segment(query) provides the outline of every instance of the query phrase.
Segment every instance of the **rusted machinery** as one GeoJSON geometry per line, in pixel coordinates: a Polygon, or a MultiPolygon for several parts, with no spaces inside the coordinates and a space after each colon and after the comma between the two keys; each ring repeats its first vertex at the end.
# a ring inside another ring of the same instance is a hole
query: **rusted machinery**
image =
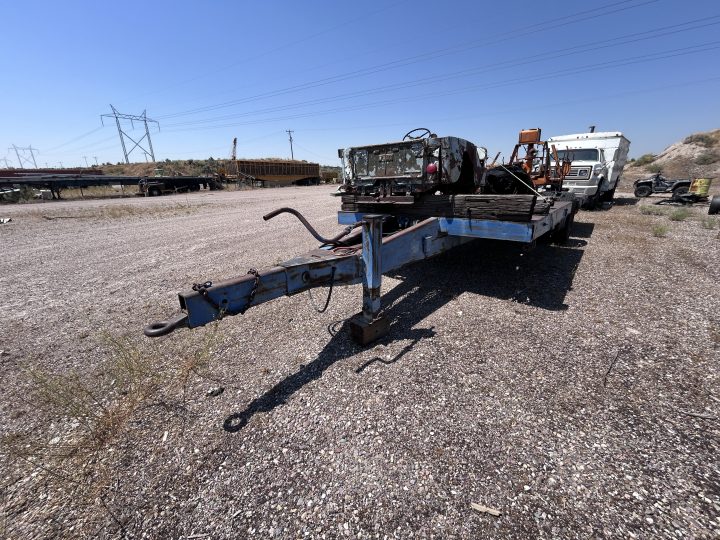
{"type": "MultiPolygon", "coordinates": [[[[555,189],[543,195],[532,183],[524,187],[531,192],[483,193],[486,183],[485,151],[466,140],[455,137],[437,137],[426,129],[418,139],[410,132],[403,141],[341,150],[346,191],[342,198],[342,208],[338,213],[338,222],[347,227],[333,238],[324,238],[293,208],[281,208],[263,217],[268,220],[282,213],[294,214],[321,244],[319,248],[276,265],[258,270],[252,269],[245,275],[225,281],[194,284],[192,290],[179,295],[181,313],[165,321],[154,323],[144,329],[148,337],[162,336],[182,327],[196,328],[227,316],[242,314],[249,308],[285,295],[292,295],[321,286],[336,286],[363,283],[362,311],[352,318],[349,325],[353,337],[361,344],[369,343],[387,333],[390,324],[381,316],[381,293],[382,275],[409,263],[425,259],[477,238],[493,239],[529,243],[546,234],[561,242],[567,239],[577,206],[572,196],[555,189]]],[[[558,188],[558,182],[549,184],[558,188]]]]}
{"type": "Polygon", "coordinates": [[[507,194],[516,193],[549,192],[556,195],[562,193],[563,180],[570,170],[571,162],[566,159],[560,160],[556,148],[541,139],[541,128],[535,128],[520,131],[518,142],[514,148],[507,164],[491,164],[484,183],[485,192],[507,194]]]}

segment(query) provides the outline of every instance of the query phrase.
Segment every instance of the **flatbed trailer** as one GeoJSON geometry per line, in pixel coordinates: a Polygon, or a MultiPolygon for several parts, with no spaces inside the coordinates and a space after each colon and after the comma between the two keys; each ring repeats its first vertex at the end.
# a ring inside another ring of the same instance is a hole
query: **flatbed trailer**
{"type": "Polygon", "coordinates": [[[182,327],[196,328],[231,315],[241,314],[250,308],[282,296],[291,296],[317,287],[332,286],[363,284],[362,311],[350,320],[350,331],[355,340],[364,345],[384,336],[389,331],[389,322],[381,315],[381,296],[382,274],[393,271],[407,264],[430,258],[475,239],[490,239],[532,244],[541,237],[552,233],[554,240],[566,240],[577,209],[573,201],[554,201],[543,214],[532,214],[527,220],[517,221],[450,216],[435,216],[416,219],[414,224],[392,231],[383,237],[383,223],[392,224],[396,219],[395,215],[363,212],[338,211],[338,223],[348,226],[334,238],[322,238],[298,211],[283,207],[263,217],[268,220],[282,213],[294,214],[321,244],[319,248],[276,265],[258,270],[252,269],[245,275],[217,283],[210,281],[192,286],[192,290],[178,294],[181,312],[167,320],[150,324],[144,330],[148,337],[162,336],[182,327]]]}
{"type": "Polygon", "coordinates": [[[97,186],[122,185],[135,185],[140,186],[149,182],[158,187],[152,194],[161,194],[162,192],[193,191],[200,189],[200,185],[206,185],[212,181],[210,177],[190,176],[164,177],[93,175],[86,174],[43,174],[35,175],[4,177],[0,176],[0,187],[10,187],[14,185],[22,185],[37,188],[50,189],[54,197],[60,198],[60,190],[68,188],[79,188],[97,186]],[[159,180],[163,181],[161,190],[159,180]]]}

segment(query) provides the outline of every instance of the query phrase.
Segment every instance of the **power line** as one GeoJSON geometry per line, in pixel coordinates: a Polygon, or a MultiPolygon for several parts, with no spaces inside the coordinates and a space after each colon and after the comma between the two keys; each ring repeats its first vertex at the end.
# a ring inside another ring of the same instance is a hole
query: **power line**
{"type": "Polygon", "coordinates": [[[498,35],[503,37],[493,40],[477,40],[461,46],[449,47],[353,71],[342,74],[292,86],[282,89],[258,94],[221,103],[158,116],[159,120],[195,114],[232,106],[245,103],[318,87],[358,77],[377,73],[416,63],[424,60],[440,58],[457,52],[514,40],[518,34],[525,34],[534,28],[545,27],[551,23],[555,28],[572,24],[589,19],[593,19],[657,2],[658,0],[648,0],[628,6],[596,14],[596,12],[617,6],[638,1],[636,0],[622,0],[607,5],[544,21],[535,24],[514,29],[510,29],[498,35]],[[578,18],[581,14],[588,16],[578,18]]]}
{"type": "Polygon", "coordinates": [[[333,113],[359,110],[373,107],[446,96],[472,91],[492,89],[517,84],[523,84],[572,75],[589,71],[641,63],[713,50],[720,48],[720,40],[697,45],[642,55],[630,58],[587,65],[534,76],[516,78],[502,81],[470,86],[448,91],[434,92],[411,97],[404,96],[397,98],[362,104],[271,118],[266,118],[235,123],[229,123],[181,129],[167,130],[171,132],[228,127],[259,124],[275,121],[283,121],[333,113]]]}
{"type": "MultiPolygon", "coordinates": [[[[214,76],[217,72],[227,70],[246,63],[251,60],[255,60],[272,53],[285,49],[328,33],[338,28],[344,28],[350,23],[362,20],[380,13],[401,4],[407,3],[410,0],[399,0],[399,1],[384,5],[383,7],[371,12],[364,12],[362,16],[349,20],[343,20],[342,23],[294,41],[289,42],[274,48],[266,50],[254,56],[246,57],[241,60],[224,65],[212,71],[214,76]]],[[[164,88],[166,90],[172,88],[198,80],[204,79],[209,75],[206,73],[184,80],[164,88]]],[[[142,94],[137,97],[142,97],[162,92],[162,89],[142,94]]],[[[635,0],[624,0],[627,1],[637,1],[635,0]]],[[[157,117],[161,119],[164,117],[157,117]]]]}
{"type": "Polygon", "coordinates": [[[496,69],[508,69],[529,64],[536,64],[538,60],[555,61],[560,58],[581,53],[624,45],[650,39],[656,40],[661,31],[665,36],[681,32],[691,31],[706,27],[720,24],[720,15],[715,15],[682,23],[616,37],[611,40],[603,40],[562,49],[549,51],[515,60],[508,60],[474,68],[407,81],[360,91],[347,93],[325,98],[319,98],[296,103],[265,108],[247,112],[168,124],[167,127],[202,124],[242,117],[297,108],[304,106],[325,103],[380,93],[396,89],[405,89],[433,82],[465,77],[474,73],[485,73],[489,70],[496,69]]]}
{"type": "MultiPolygon", "coordinates": [[[[159,119],[198,113],[256,100],[263,99],[336,82],[359,76],[368,75],[429,59],[438,58],[452,53],[510,40],[515,38],[516,32],[509,30],[495,35],[505,37],[492,41],[475,40],[460,46],[441,49],[359,70],[282,89],[225,103],[218,104],[158,117],[159,119]]],[[[654,3],[659,0],[648,0],[638,3],[638,0],[621,0],[612,3],[543,21],[517,29],[518,32],[526,32],[534,28],[541,28],[551,24],[556,27],[572,24],[591,18],[596,18],[654,3]]],[[[100,127],[54,147],[50,151],[60,148],[98,131],[100,127]]],[[[76,150],[88,148],[111,138],[84,146],[76,150]]],[[[376,11],[382,11],[404,2],[397,2],[376,11]]],[[[304,41],[327,32],[325,31],[298,41],[304,41]]],[[[276,48],[279,50],[289,45],[276,48]]]]}
{"type": "Polygon", "coordinates": [[[62,147],[77,141],[101,130],[105,126],[101,126],[96,128],[63,143],[50,148],[45,151],[48,153],[50,153],[55,150],[62,147]]]}

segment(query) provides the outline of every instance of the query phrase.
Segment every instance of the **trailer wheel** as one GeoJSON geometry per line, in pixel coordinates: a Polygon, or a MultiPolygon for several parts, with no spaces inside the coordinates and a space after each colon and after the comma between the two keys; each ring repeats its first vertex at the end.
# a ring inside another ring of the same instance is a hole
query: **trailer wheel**
{"type": "Polygon", "coordinates": [[[710,215],[720,214],[720,195],[715,195],[711,200],[708,212],[709,216],[710,215]]]}
{"type": "Polygon", "coordinates": [[[157,196],[161,195],[161,193],[159,189],[157,188],[151,188],[149,191],[149,195],[152,196],[157,196]]]}
{"type": "Polygon", "coordinates": [[[566,217],[562,227],[552,232],[551,237],[552,243],[559,244],[565,244],[569,241],[570,237],[571,229],[574,222],[574,214],[571,213],[566,217]]]}

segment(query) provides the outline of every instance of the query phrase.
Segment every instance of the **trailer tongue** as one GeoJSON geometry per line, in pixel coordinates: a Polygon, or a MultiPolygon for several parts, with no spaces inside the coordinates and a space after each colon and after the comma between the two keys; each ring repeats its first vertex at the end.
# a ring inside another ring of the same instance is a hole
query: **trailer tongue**
{"type": "MultiPolygon", "coordinates": [[[[553,197],[536,194],[476,194],[482,178],[476,161],[460,152],[459,161],[453,160],[453,167],[464,162],[470,168],[445,177],[437,173],[443,169],[443,148],[457,149],[456,139],[447,145],[433,137],[434,148],[428,154],[420,148],[426,177],[409,182],[386,177],[372,181],[366,176],[353,185],[353,177],[346,176],[354,190],[343,196],[342,210],[338,212],[338,222],[348,226],[333,238],[325,238],[318,234],[302,215],[294,209],[282,208],[263,217],[268,220],[282,213],[292,213],[321,244],[319,248],[276,265],[258,270],[252,269],[245,275],[225,281],[194,284],[191,291],[178,294],[182,313],[167,320],[148,325],[144,332],[149,337],[163,336],[179,328],[196,328],[228,316],[243,314],[247,309],[282,296],[289,296],[318,287],[330,286],[328,303],[334,286],[363,283],[362,310],[350,320],[349,326],[354,340],[364,345],[386,335],[390,324],[381,314],[381,295],[382,275],[410,263],[430,258],[474,239],[492,239],[532,244],[541,236],[551,234],[554,241],[565,242],[578,207],[572,197],[565,197],[559,190],[553,197]],[[470,193],[450,194],[418,192],[420,188],[436,188],[432,183],[447,184],[451,176],[470,187],[470,193]],[[437,158],[438,163],[427,162],[428,156],[437,158]]],[[[358,153],[351,150],[343,153],[353,161],[358,153]]],[[[473,144],[464,148],[477,152],[473,144]]]]}

